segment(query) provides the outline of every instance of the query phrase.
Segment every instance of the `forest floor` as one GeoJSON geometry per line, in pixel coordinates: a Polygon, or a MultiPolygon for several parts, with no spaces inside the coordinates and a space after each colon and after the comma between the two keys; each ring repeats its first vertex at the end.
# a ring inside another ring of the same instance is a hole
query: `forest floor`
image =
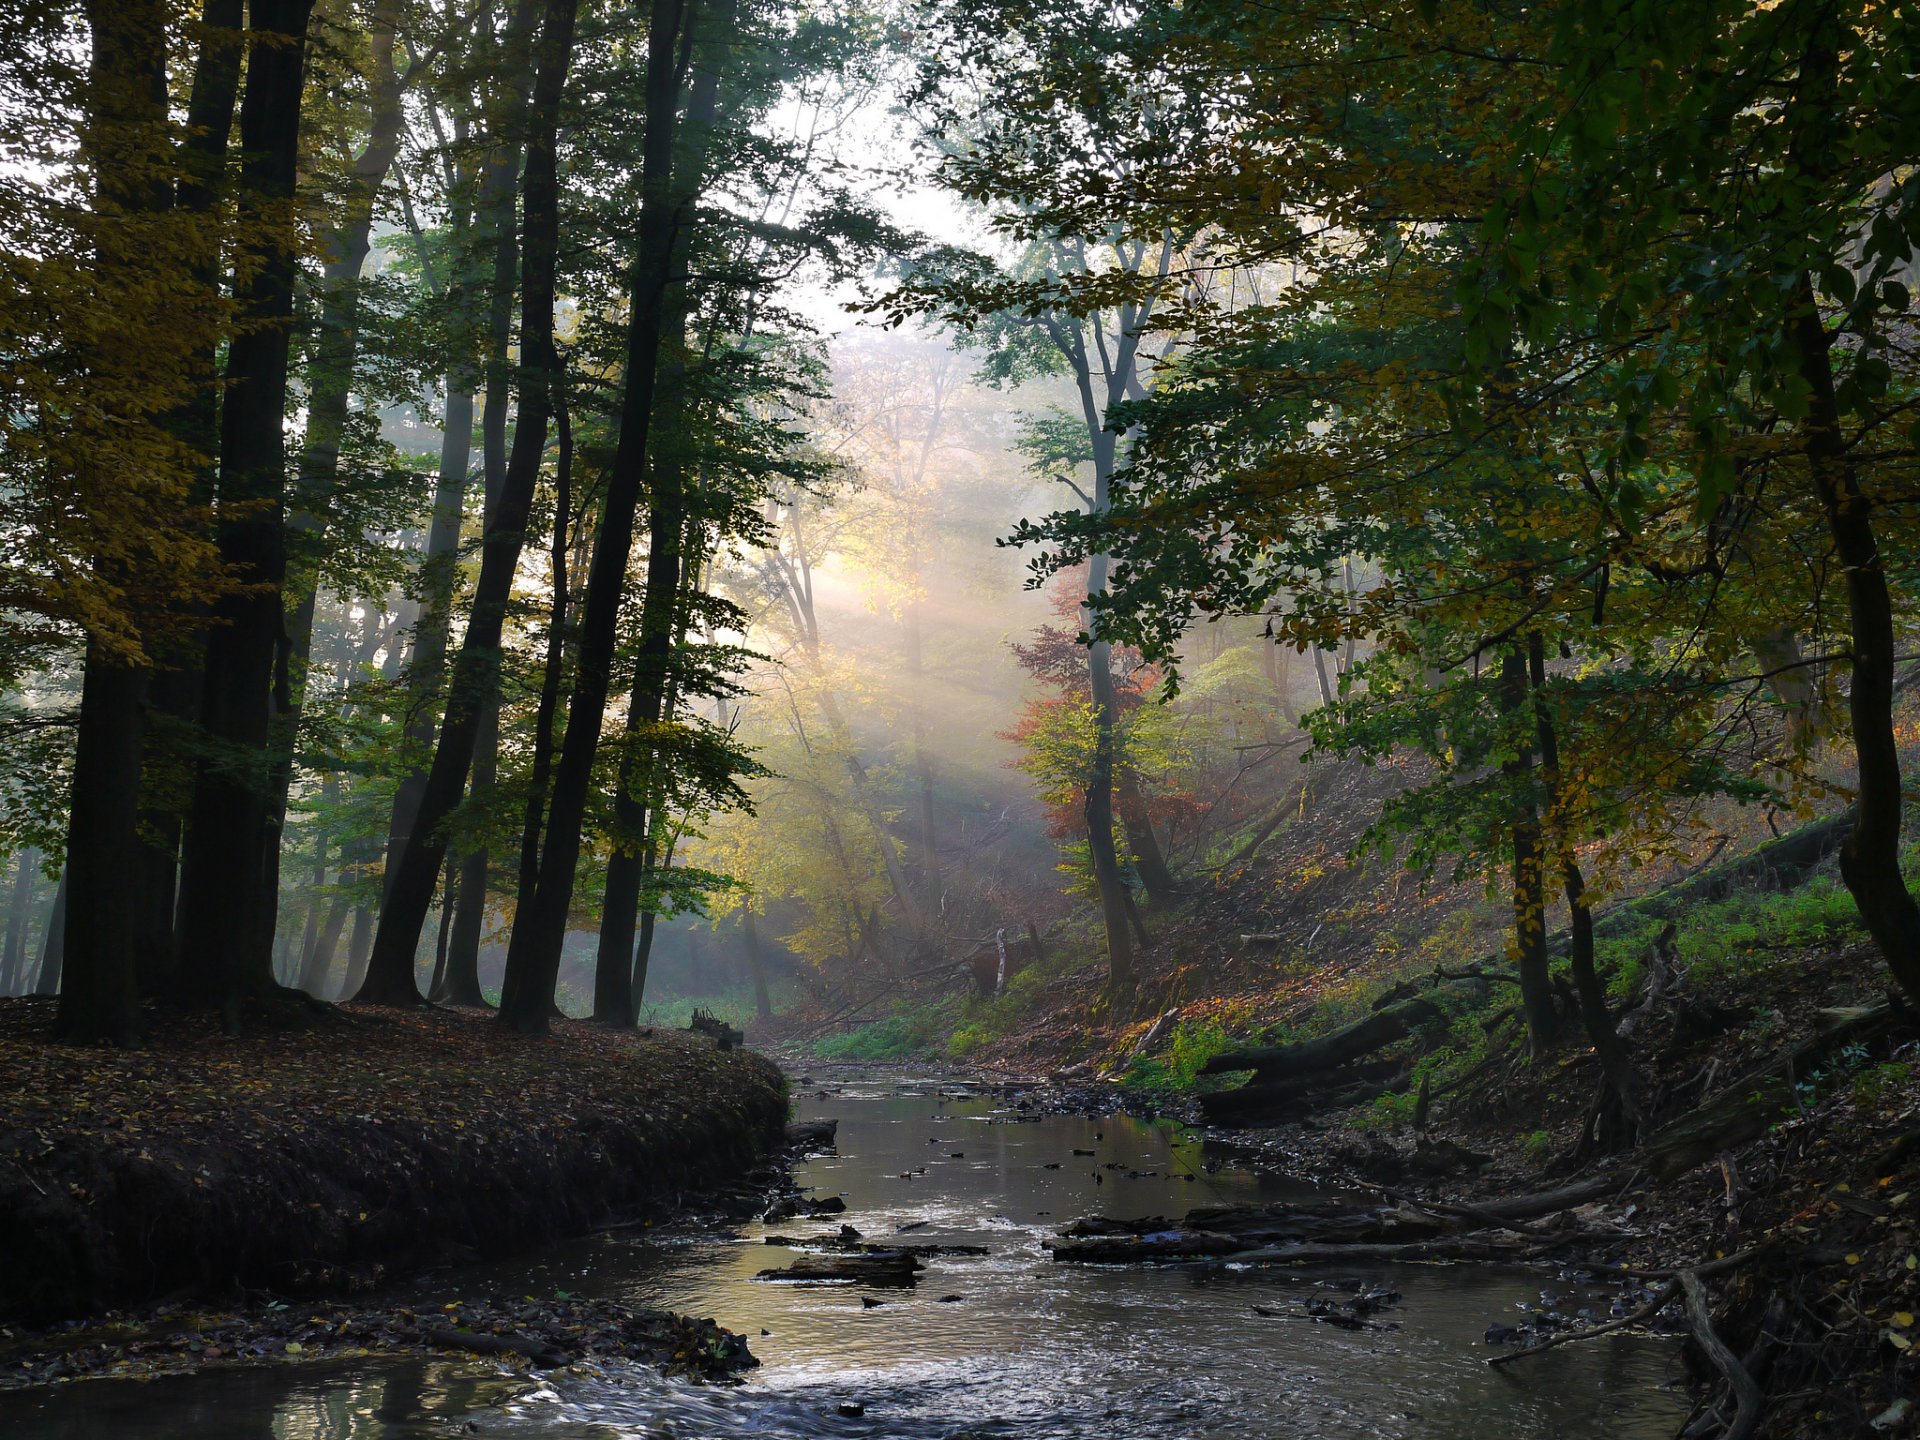
{"type": "Polygon", "coordinates": [[[337,1007],[307,1027],[223,1035],[216,1016],[157,1010],[139,1050],[79,1049],[51,1041],[52,1001],[0,999],[0,1233],[9,1237],[0,1298],[0,1386],[97,1373],[141,1373],[210,1359],[449,1346],[539,1358],[610,1352],[707,1373],[738,1367],[742,1355],[710,1323],[580,1301],[564,1313],[419,1315],[370,1293],[384,1281],[434,1265],[498,1256],[618,1221],[669,1213],[695,1195],[748,1195],[777,1179],[765,1162],[779,1145],[788,1110],[784,1079],[768,1060],[687,1032],[614,1033],[586,1022],[559,1022],[543,1041],[506,1035],[481,1012],[337,1007]]]}

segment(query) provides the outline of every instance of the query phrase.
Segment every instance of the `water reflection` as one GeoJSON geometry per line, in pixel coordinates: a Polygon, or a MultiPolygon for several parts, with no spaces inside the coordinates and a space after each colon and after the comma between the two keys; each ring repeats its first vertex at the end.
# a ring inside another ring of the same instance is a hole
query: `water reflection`
{"type": "Polygon", "coordinates": [[[1217,1161],[1172,1125],[1026,1114],[1011,1102],[930,1085],[872,1083],[802,1097],[799,1116],[840,1118],[839,1152],[802,1165],[801,1182],[846,1199],[845,1216],[749,1225],[738,1235],[615,1235],[554,1250],[537,1263],[472,1272],[419,1297],[582,1291],[709,1315],[746,1334],[764,1366],[733,1391],[687,1386],[628,1368],[557,1375],[505,1398],[501,1377],[447,1365],[279,1368],[136,1386],[101,1381],[44,1398],[36,1414],[0,1403],[0,1430],[23,1437],[186,1435],[294,1440],[447,1434],[456,1418],[471,1432],[571,1440],[611,1437],[1021,1437],[1026,1440],[1135,1436],[1190,1440],[1287,1434],[1469,1440],[1496,1435],[1663,1438],[1683,1415],[1670,1345],[1625,1337],[1567,1348],[1530,1366],[1488,1369],[1483,1329],[1540,1296],[1540,1273],[1467,1268],[1366,1266],[1290,1271],[1094,1268],[1052,1265],[1041,1243],[1078,1214],[1177,1215],[1194,1205],[1276,1199],[1300,1188],[1217,1161]],[[830,1234],[849,1221],[870,1239],[987,1245],[988,1255],[933,1258],[913,1291],[771,1285],[752,1277],[793,1257],[766,1236],[830,1234]],[[1390,1330],[1342,1332],[1297,1317],[1309,1295],[1382,1281],[1404,1294],[1390,1330]]]}

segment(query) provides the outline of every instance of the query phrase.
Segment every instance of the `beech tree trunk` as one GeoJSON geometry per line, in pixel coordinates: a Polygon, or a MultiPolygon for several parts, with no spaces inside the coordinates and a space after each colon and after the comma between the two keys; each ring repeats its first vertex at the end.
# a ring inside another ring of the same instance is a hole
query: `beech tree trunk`
{"type": "Polygon", "coordinates": [[[221,600],[209,638],[200,722],[214,753],[196,775],[183,863],[180,925],[184,991],[200,1002],[230,1004],[246,994],[273,991],[272,944],[279,835],[271,825],[267,761],[275,722],[286,723],[291,706],[281,591],[286,571],[284,516],[286,410],[297,236],[292,221],[307,24],[314,0],[250,0],[248,76],[240,115],[242,220],[258,240],[237,297],[247,322],[230,341],[220,424],[219,542],[222,558],[246,588],[221,600]]]}
{"type": "MultiPolygon", "coordinates": [[[[73,915],[57,1028],[68,1039],[131,1044],[139,1030],[139,998],[133,927],[136,912],[119,892],[137,865],[137,820],[144,740],[145,668],[88,636],[69,812],[65,870],[73,915]]],[[[167,11],[152,0],[93,0],[86,6],[90,42],[86,155],[98,181],[97,206],[104,212],[135,216],[165,211],[172,200],[148,167],[164,137],[167,118],[166,61],[167,11]]],[[[111,227],[102,231],[95,262],[116,277],[142,263],[111,227]]],[[[60,985],[59,965],[43,967],[42,994],[60,985]]]]}
{"type": "MultiPolygon", "coordinates": [[[[411,835],[393,870],[364,980],[355,997],[373,1003],[411,1006],[421,1000],[414,974],[415,955],[446,852],[445,822],[460,798],[497,691],[504,619],[536,489],[552,400],[555,265],[558,239],[557,112],[571,55],[575,8],[573,0],[552,0],[542,29],[524,176],[524,276],[521,325],[522,391],[513,447],[497,497],[490,497],[480,572],[461,649],[456,657],[438,744],[411,835]]],[[[460,958],[455,948],[469,896],[484,904],[484,873],[476,886],[463,867],[448,964],[451,976],[460,958]]]]}
{"type": "Polygon", "coordinates": [[[39,852],[27,847],[16,858],[14,881],[10,898],[4,944],[0,949],[0,996],[11,996],[23,989],[26,944],[33,889],[39,868],[39,852]]]}
{"type": "Polygon", "coordinates": [[[39,996],[54,996],[61,990],[65,941],[68,886],[67,873],[64,869],[49,912],[40,963],[30,992],[39,996]]]}
{"type": "MultiPolygon", "coordinates": [[[[524,1033],[544,1033],[551,1011],[581,845],[586,806],[609,687],[618,616],[648,448],[670,265],[677,232],[686,219],[677,212],[671,182],[680,82],[677,53],[690,7],[682,0],[652,0],[649,25],[639,251],[631,285],[626,377],[618,444],[609,474],[582,608],[576,677],[561,754],[556,766],[538,882],[532,896],[522,894],[510,945],[500,1013],[503,1024],[524,1033]]],[[[670,615],[677,589],[679,520],[676,516],[669,554],[650,556],[647,598],[658,605],[657,579],[665,576],[664,601],[670,615]]],[[[679,500],[654,494],[654,509],[679,500]]],[[[643,628],[642,665],[652,664],[643,628]]],[[[534,207],[530,164],[528,208],[534,207]]]]}
{"type": "Polygon", "coordinates": [[[755,995],[756,1015],[761,1020],[771,1019],[773,1013],[764,955],[751,903],[742,906],[742,925],[755,995]]]}
{"type": "Polygon", "coordinates": [[[534,723],[533,750],[521,838],[518,895],[530,895],[537,883],[544,804],[552,764],[554,723],[557,714],[565,655],[564,634],[567,617],[567,564],[571,518],[572,441],[568,407],[563,396],[555,402],[559,444],[556,478],[555,516],[550,546],[550,592],[547,642],[543,665],[542,684],[534,723]]]}
{"type": "MultiPolygon", "coordinates": [[[[245,15],[244,0],[205,0],[199,19],[199,47],[187,103],[186,126],[177,147],[180,172],[174,195],[174,208],[198,215],[209,214],[221,198],[241,74],[245,15]]],[[[177,927],[180,860],[186,818],[177,809],[143,800],[129,903],[134,909],[134,945],[141,988],[147,993],[170,993],[178,981],[177,927]]],[[[177,739],[198,722],[202,698],[204,639],[179,640],[157,657],[144,704],[153,724],[146,729],[143,776],[149,783],[167,767],[190,768],[191,760],[177,739]]],[[[192,499],[197,506],[211,504],[219,442],[219,404],[216,351],[210,336],[191,366],[193,389],[176,422],[181,437],[205,460],[192,499]]],[[[196,289],[211,297],[221,284],[221,252],[214,226],[208,226],[186,268],[196,289]]]]}

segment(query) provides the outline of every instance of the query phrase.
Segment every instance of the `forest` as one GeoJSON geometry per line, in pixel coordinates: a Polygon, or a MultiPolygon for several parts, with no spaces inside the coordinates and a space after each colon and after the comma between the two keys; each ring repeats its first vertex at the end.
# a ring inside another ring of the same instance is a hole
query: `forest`
{"type": "MultiPolygon", "coordinates": [[[[1864,0],[1383,0],[74,0],[17,0],[0,22],[0,1200],[0,1428],[45,1437],[95,1433],[108,1414],[64,1395],[272,1357],[473,1352],[528,1372],[576,1367],[561,1405],[615,1406],[632,1433],[958,1435],[993,1415],[1029,1436],[1262,1434],[1299,1406],[1331,1343],[1376,1344],[1317,1424],[1327,1435],[1920,1435],[1920,1243],[1902,1206],[1920,1170],[1920,847],[1909,825],[1920,715],[1920,10],[1864,0]],[[1048,1300],[1091,1313],[1108,1264],[1169,1315],[1162,1369],[1185,1376],[1269,1343],[1280,1359],[1128,1430],[1074,1403],[1134,1383],[1117,1340],[1061,1351],[1079,1401],[1017,1363],[1048,1300]],[[656,1223],[793,1249],[781,1286],[660,1289],[636,1253],[656,1223]],[[659,1410],[577,1367],[609,1353],[702,1381],[738,1378],[753,1325],[770,1359],[726,1412],[659,1410]],[[537,1296],[491,1270],[425,1307],[381,1287],[592,1236],[625,1249],[537,1296]],[[897,1307],[895,1346],[845,1340],[862,1311],[754,1310],[825,1282],[897,1307]],[[887,1297],[948,1264],[1001,1352],[887,1297]],[[973,1355],[964,1403],[902,1364],[973,1355]],[[1323,1295],[1213,1294],[1237,1275],[1295,1286],[1321,1264],[1323,1295]],[[997,1270],[1015,1215],[1040,1266],[997,1270]]],[[[525,1398],[450,1400],[443,1372],[370,1368],[304,1416],[302,1391],[182,1389],[138,1433],[250,1406],[247,1434],[393,1436],[525,1398]]]]}

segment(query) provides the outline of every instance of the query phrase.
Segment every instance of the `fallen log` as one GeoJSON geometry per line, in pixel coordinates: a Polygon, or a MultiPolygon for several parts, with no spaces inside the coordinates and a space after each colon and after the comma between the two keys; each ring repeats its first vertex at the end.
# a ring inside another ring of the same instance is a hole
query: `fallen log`
{"type": "Polygon", "coordinates": [[[1339,1068],[1405,1037],[1416,1026],[1439,1017],[1441,1011],[1431,999],[1416,996],[1373,1013],[1331,1034],[1290,1045],[1230,1051],[1214,1056],[1199,1071],[1202,1076],[1252,1070],[1264,1081],[1311,1075],[1339,1068]]]}
{"type": "Polygon", "coordinates": [[[1258,1079],[1242,1087],[1200,1094],[1199,1103],[1203,1116],[1209,1123],[1232,1126],[1278,1123],[1303,1114],[1366,1101],[1391,1089],[1389,1081],[1402,1075],[1406,1067],[1399,1061],[1391,1060],[1344,1066],[1328,1074],[1270,1081],[1258,1079]]]}
{"type": "Polygon", "coordinates": [[[1059,1240],[1047,1244],[1056,1260],[1089,1263],[1134,1263],[1219,1256],[1265,1246],[1316,1243],[1343,1250],[1375,1243],[1401,1244],[1456,1235],[1464,1227],[1450,1218],[1399,1206],[1359,1206],[1331,1202],[1319,1204],[1195,1208],[1177,1222],[1158,1216],[1128,1221],[1089,1216],[1062,1230],[1059,1240]]]}
{"type": "Polygon", "coordinates": [[[1499,1237],[1478,1236],[1449,1238],[1402,1243],[1372,1243],[1350,1244],[1303,1242],[1255,1248],[1221,1257],[1223,1263],[1260,1264],[1338,1262],[1380,1263],[1435,1260],[1500,1261],[1531,1258],[1539,1248],[1521,1236],[1499,1237]]]}
{"type": "Polygon", "coordinates": [[[1044,1247],[1055,1262],[1088,1264],[1149,1263],[1227,1256],[1245,1249],[1245,1241],[1239,1237],[1200,1231],[1171,1230],[1141,1235],[1109,1235],[1044,1242],[1044,1247]]]}
{"type": "Polygon", "coordinates": [[[1756,1137],[1793,1108],[1798,1097],[1797,1086],[1833,1051],[1874,1037],[1894,1027],[1905,1015],[1884,1002],[1873,1006],[1824,1012],[1830,1023],[1784,1056],[1733,1079],[1719,1096],[1656,1132],[1644,1144],[1641,1159],[1649,1173],[1659,1180],[1672,1179],[1756,1137]]]}
{"type": "Polygon", "coordinates": [[[1592,1177],[1554,1190],[1527,1195],[1473,1202],[1471,1210],[1496,1222],[1533,1219],[1612,1196],[1624,1188],[1628,1181],[1619,1175],[1610,1174],[1592,1177]]]}
{"type": "Polygon", "coordinates": [[[859,1283],[877,1287],[910,1288],[917,1282],[917,1275],[924,1267],[919,1260],[902,1250],[872,1253],[846,1254],[802,1254],[786,1267],[761,1270],[755,1278],[760,1280],[796,1283],[859,1283]]]}

